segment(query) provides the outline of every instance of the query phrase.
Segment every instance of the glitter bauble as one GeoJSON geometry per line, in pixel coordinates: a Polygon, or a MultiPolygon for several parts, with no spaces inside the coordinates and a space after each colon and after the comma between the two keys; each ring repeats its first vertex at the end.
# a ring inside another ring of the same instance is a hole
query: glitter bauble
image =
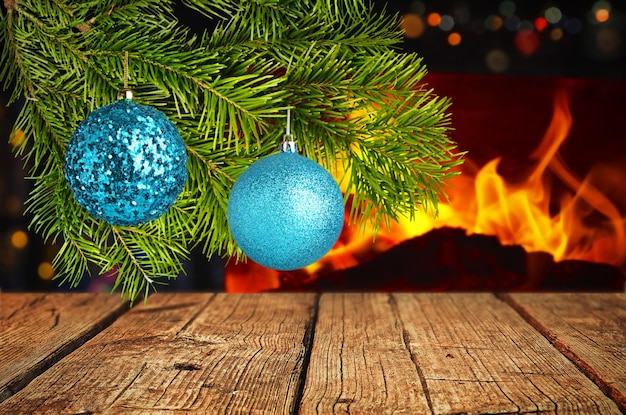
{"type": "Polygon", "coordinates": [[[238,179],[233,186],[228,203],[228,221],[234,240],[246,255],[254,261],[264,266],[278,270],[291,270],[301,268],[318,260],[330,250],[338,238],[343,226],[344,210],[342,193],[334,178],[321,166],[315,162],[294,152],[281,152],[260,159],[251,165],[238,179]]]}
{"type": "Polygon", "coordinates": [[[64,174],[76,200],[94,217],[102,219],[113,225],[136,225],[158,218],[174,204],[187,180],[187,157],[185,145],[175,125],[161,112],[153,108],[123,99],[95,110],[76,128],[67,147],[64,168],[64,174]]]}

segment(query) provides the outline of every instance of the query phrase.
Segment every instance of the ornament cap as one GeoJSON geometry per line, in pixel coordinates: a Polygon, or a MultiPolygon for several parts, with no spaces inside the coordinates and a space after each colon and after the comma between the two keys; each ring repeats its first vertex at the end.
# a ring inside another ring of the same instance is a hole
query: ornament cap
{"type": "Polygon", "coordinates": [[[281,153],[298,153],[297,144],[292,140],[287,140],[291,138],[291,136],[290,136],[285,135],[284,139],[281,143],[280,150],[281,153]]]}
{"type": "Polygon", "coordinates": [[[134,98],[134,94],[132,90],[127,88],[124,88],[118,92],[117,99],[120,100],[131,100],[134,98]]]}

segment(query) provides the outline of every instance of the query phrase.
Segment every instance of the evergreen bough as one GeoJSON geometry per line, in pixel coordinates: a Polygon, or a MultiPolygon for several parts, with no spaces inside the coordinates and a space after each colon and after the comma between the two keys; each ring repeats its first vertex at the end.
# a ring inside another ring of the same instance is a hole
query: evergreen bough
{"type": "Polygon", "coordinates": [[[446,194],[443,187],[463,158],[447,135],[450,129],[449,98],[441,98],[420,82],[427,72],[420,56],[400,51],[401,36],[396,17],[377,10],[366,0],[182,0],[183,4],[211,24],[199,35],[176,18],[173,0],[5,0],[0,17],[0,82],[12,91],[10,103],[20,102],[22,107],[11,136],[22,134],[24,139],[14,152],[30,167],[29,178],[35,181],[26,209],[32,216],[31,227],[46,240],[61,245],[53,263],[59,279],[75,288],[93,263],[102,273],[118,269],[115,287],[132,301],[183,272],[182,261],[199,244],[208,258],[216,254],[240,259],[244,256],[233,241],[227,222],[227,198],[234,181],[255,160],[276,151],[285,130],[286,109],[291,108],[292,132],[303,154],[319,162],[335,175],[351,197],[350,224],[370,223],[376,229],[401,215],[411,217],[419,208],[436,213],[438,199],[446,194]],[[65,150],[75,127],[95,109],[114,101],[123,84],[126,51],[129,57],[129,83],[137,102],[160,109],[176,124],[187,146],[189,179],[175,205],[159,219],[134,227],[114,226],[90,216],[74,199],[62,173],[65,150]]]}

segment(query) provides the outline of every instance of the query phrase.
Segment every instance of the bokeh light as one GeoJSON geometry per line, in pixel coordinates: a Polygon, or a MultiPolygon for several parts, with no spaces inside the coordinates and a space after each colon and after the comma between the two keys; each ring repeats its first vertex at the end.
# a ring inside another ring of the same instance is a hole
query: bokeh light
{"type": "Polygon", "coordinates": [[[440,24],[441,20],[441,16],[439,13],[433,12],[428,15],[427,20],[428,25],[433,26],[431,27],[436,27],[440,24]]]}
{"type": "Polygon", "coordinates": [[[10,215],[17,216],[23,214],[24,206],[23,199],[15,195],[8,195],[4,201],[4,208],[6,213],[10,215]]]}
{"type": "Polygon", "coordinates": [[[459,1],[455,3],[454,8],[452,13],[455,21],[459,24],[468,24],[471,20],[471,15],[467,4],[463,1],[459,1]]]}
{"type": "Polygon", "coordinates": [[[488,30],[492,31],[496,31],[501,29],[502,28],[504,24],[504,20],[500,16],[494,15],[489,15],[485,20],[485,26],[488,30]]]}
{"type": "Polygon", "coordinates": [[[600,23],[603,23],[609,20],[610,14],[609,10],[604,8],[603,8],[596,10],[594,15],[596,20],[600,23]]]}
{"type": "Polygon", "coordinates": [[[51,280],[55,273],[54,269],[51,263],[49,262],[41,262],[38,267],[37,270],[38,275],[40,279],[45,280],[51,280]]]}
{"type": "Polygon", "coordinates": [[[537,17],[534,22],[534,25],[535,29],[541,32],[547,28],[548,24],[547,20],[543,17],[537,17]]]}
{"type": "Polygon", "coordinates": [[[580,19],[576,18],[569,18],[566,23],[565,26],[565,30],[568,34],[573,35],[579,34],[582,30],[582,22],[580,19]]]}
{"type": "Polygon", "coordinates": [[[28,243],[28,234],[25,232],[21,230],[16,230],[18,231],[13,232],[10,239],[11,239],[11,245],[16,248],[18,249],[22,249],[26,247],[28,243]]]}
{"type": "Polygon", "coordinates": [[[613,55],[617,53],[620,49],[622,41],[620,34],[617,30],[609,27],[604,27],[598,31],[596,35],[596,46],[599,51],[603,54],[607,56],[613,55]]]}
{"type": "Polygon", "coordinates": [[[522,20],[520,23],[519,31],[525,30],[534,31],[534,26],[532,22],[528,20],[522,20]]]}
{"type": "Polygon", "coordinates": [[[409,12],[421,16],[424,14],[426,7],[424,2],[419,0],[417,1],[412,1],[410,4],[409,8],[409,12]]]}
{"type": "Polygon", "coordinates": [[[507,30],[514,32],[518,31],[521,27],[521,21],[519,17],[515,16],[511,16],[507,17],[504,24],[507,30]]]}
{"type": "Polygon", "coordinates": [[[448,44],[450,44],[452,46],[456,46],[460,44],[462,39],[461,35],[460,34],[456,32],[453,32],[448,35],[448,44]]]}
{"type": "Polygon", "coordinates": [[[498,9],[500,13],[504,16],[511,16],[515,13],[516,7],[514,2],[509,0],[505,0],[500,3],[498,9]]]}
{"type": "Polygon", "coordinates": [[[544,16],[547,21],[552,24],[556,24],[561,20],[563,16],[561,10],[557,7],[554,6],[547,8],[545,12],[544,11],[544,16]]]}
{"type": "Polygon", "coordinates": [[[494,73],[503,73],[509,68],[510,64],[510,59],[508,55],[505,50],[499,49],[491,49],[487,54],[485,58],[485,64],[488,69],[489,70],[494,73]]]}
{"type": "Polygon", "coordinates": [[[606,10],[609,14],[612,10],[612,7],[610,2],[605,0],[599,0],[594,3],[592,7],[592,13],[595,15],[598,11],[602,10],[606,10]]]}
{"type": "Polygon", "coordinates": [[[445,31],[449,31],[453,28],[455,23],[453,18],[449,15],[442,15],[438,26],[441,30],[445,31]]]}
{"type": "Polygon", "coordinates": [[[554,41],[559,41],[562,39],[564,34],[562,29],[560,28],[553,28],[550,32],[550,38],[554,41]]]}
{"type": "Polygon", "coordinates": [[[11,145],[15,147],[16,149],[22,147],[26,140],[26,137],[23,131],[24,130],[19,130],[16,132],[11,136],[9,141],[11,145]]]}
{"type": "Polygon", "coordinates": [[[419,15],[412,13],[406,13],[403,17],[400,23],[400,27],[403,32],[405,37],[411,39],[415,39],[419,37],[423,34],[425,27],[424,21],[419,15]]]}
{"type": "Polygon", "coordinates": [[[539,36],[535,31],[527,29],[523,29],[518,32],[515,35],[514,41],[517,48],[524,56],[529,56],[536,52],[539,46],[540,42],[539,36]]]}

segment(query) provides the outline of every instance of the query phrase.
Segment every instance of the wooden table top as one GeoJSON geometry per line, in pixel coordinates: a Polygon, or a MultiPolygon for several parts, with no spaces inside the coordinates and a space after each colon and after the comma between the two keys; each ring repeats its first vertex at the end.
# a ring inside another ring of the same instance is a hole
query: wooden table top
{"type": "Polygon", "coordinates": [[[131,308],[116,295],[83,293],[60,294],[0,293],[0,414],[385,414],[501,414],[508,413],[583,414],[626,414],[626,293],[569,294],[353,293],[297,293],[227,294],[197,293],[155,294],[131,308]]]}

